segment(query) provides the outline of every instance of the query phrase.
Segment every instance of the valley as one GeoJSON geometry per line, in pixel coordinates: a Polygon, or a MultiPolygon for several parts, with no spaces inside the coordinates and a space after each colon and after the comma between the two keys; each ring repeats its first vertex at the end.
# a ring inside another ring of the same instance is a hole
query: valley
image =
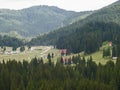
{"type": "MultiPolygon", "coordinates": [[[[12,51],[12,47],[6,47],[6,49],[4,53],[1,48],[0,57],[0,61],[2,62],[4,60],[6,62],[10,60],[11,62],[11,60],[15,60],[19,62],[19,61],[22,62],[24,61],[22,60],[27,60],[29,63],[33,58],[37,57],[36,58],[40,59],[42,58],[44,63],[48,63],[48,61],[47,57],[49,53],[52,54],[52,53],[54,54],[54,58],[51,59],[51,60],[56,66],[57,60],[61,58],[60,49],[56,49],[52,46],[34,46],[29,49],[27,48],[29,47],[25,46],[25,50],[22,52],[20,52],[20,46],[19,49],[18,47],[16,51],[12,51]]],[[[68,58],[72,58],[71,57],[80,55],[82,59],[84,56],[86,60],[86,63],[90,56],[91,58],[92,56],[93,61],[97,64],[102,63],[100,64],[105,65],[108,61],[112,60],[110,61],[116,62],[116,58],[115,60],[113,60],[112,55],[112,48],[113,47],[109,46],[109,42],[105,42],[101,48],[100,46],[100,50],[90,54],[84,55],[84,52],[76,53],[77,54],[69,53],[68,54],[68,55],[61,56],[68,59],[68,58]],[[104,59],[103,54],[103,50],[106,48],[111,48],[111,55],[109,57],[105,57],[104,59]]]]}
{"type": "Polygon", "coordinates": [[[70,11],[59,8],[55,6],[42,5],[34,6],[28,8],[24,8],[19,10],[0,9],[0,90],[120,90],[120,0],[97,10],[85,11],[78,12],[74,11],[70,11]]]}
{"type": "MultiPolygon", "coordinates": [[[[119,50],[120,49],[119,44],[120,25],[119,22],[119,12],[116,12],[119,10],[120,2],[120,1],[118,1],[101,9],[93,11],[85,11],[81,12],[67,11],[54,6],[45,6],[47,5],[40,6],[36,6],[24,9],[18,10],[1,9],[0,12],[0,22],[3,24],[0,24],[1,29],[0,30],[1,35],[0,36],[0,43],[1,49],[0,60],[14,60],[21,61],[26,60],[30,62],[32,58],[36,57],[37,58],[41,58],[47,59],[47,54],[50,53],[55,53],[56,57],[54,58],[56,59],[60,58],[60,55],[59,50],[64,48],[68,50],[69,53],[74,53],[69,57],[71,57],[80,53],[80,52],[84,52],[85,56],[85,60],[91,56],[93,57],[93,61],[94,61],[98,64],[99,62],[105,65],[107,61],[112,60],[112,57],[116,57],[120,55],[119,50]],[[103,43],[109,41],[107,42],[111,41],[115,44],[110,48],[112,53],[115,54],[110,56],[110,58],[102,58],[104,49],[101,49],[103,43]],[[26,49],[21,53],[19,49],[22,47],[26,49]],[[31,50],[30,50],[26,48],[31,47],[35,49],[31,50]],[[1,47],[8,47],[2,49],[7,51],[3,52],[1,47]],[[54,48],[49,46],[55,46],[56,48],[55,50],[54,48]],[[10,33],[5,33],[8,32],[10,33]],[[29,38],[24,38],[27,37],[29,38]]],[[[58,60],[55,60],[55,64],[56,62],[58,60]]]]}

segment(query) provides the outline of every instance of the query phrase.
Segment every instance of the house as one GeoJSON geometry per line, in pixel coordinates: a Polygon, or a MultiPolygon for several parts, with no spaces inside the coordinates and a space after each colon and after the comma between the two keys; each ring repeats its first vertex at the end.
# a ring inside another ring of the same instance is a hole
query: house
{"type": "Polygon", "coordinates": [[[62,55],[66,55],[67,51],[67,49],[60,49],[60,54],[62,55]]]}
{"type": "Polygon", "coordinates": [[[11,51],[10,54],[18,54],[20,52],[18,51],[11,51]]]}
{"type": "Polygon", "coordinates": [[[9,55],[14,54],[18,54],[20,52],[18,51],[13,51],[9,52],[11,51],[7,51],[5,52],[4,53],[4,54],[9,55]]]}
{"type": "Polygon", "coordinates": [[[113,60],[116,60],[118,58],[116,57],[112,57],[113,60]]]}

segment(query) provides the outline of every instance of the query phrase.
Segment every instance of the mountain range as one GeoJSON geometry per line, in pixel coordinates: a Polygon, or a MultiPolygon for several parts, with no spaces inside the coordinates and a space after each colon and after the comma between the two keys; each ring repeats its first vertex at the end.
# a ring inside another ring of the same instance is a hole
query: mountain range
{"type": "Polygon", "coordinates": [[[43,34],[59,28],[73,23],[79,20],[81,20],[85,18],[91,14],[92,14],[92,11],[86,12],[80,12],[68,11],[52,6],[48,6],[42,5],[44,6],[35,6],[28,8],[20,10],[16,10],[2,9],[0,11],[0,33],[9,33],[13,35],[20,35],[26,37],[31,37],[43,34]]]}
{"type": "MultiPolygon", "coordinates": [[[[77,38],[80,35],[84,34],[80,31],[82,31],[81,29],[85,27],[83,26],[89,26],[85,24],[100,22],[103,22],[102,26],[103,25],[105,24],[103,23],[111,23],[111,22],[116,24],[119,25],[120,25],[120,1],[118,1],[114,3],[103,8],[92,12],[92,14],[91,14],[85,18],[76,22],[65,27],[61,28],[57,30],[55,30],[47,34],[40,36],[37,37],[32,39],[30,43],[33,45],[52,45],[50,44],[55,45],[58,41],[58,40],[64,37],[71,37],[71,35],[75,35],[76,34],[76,30],[80,30],[78,31],[81,32],[81,34],[79,32],[79,35],[75,37],[77,38]]],[[[104,27],[106,26],[102,27],[102,28],[106,28],[104,27]]],[[[92,26],[91,28],[93,28],[92,26]]]]}

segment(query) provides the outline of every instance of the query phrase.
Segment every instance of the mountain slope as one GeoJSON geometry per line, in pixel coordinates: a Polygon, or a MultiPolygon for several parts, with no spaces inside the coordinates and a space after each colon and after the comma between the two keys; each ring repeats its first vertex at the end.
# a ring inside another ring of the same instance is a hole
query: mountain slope
{"type": "Polygon", "coordinates": [[[117,24],[120,25],[120,1],[118,1],[108,6],[96,11],[94,11],[94,13],[90,15],[86,18],[77,22],[74,23],[66,27],[59,29],[55,31],[51,32],[48,34],[41,36],[40,36],[31,40],[33,41],[31,42],[33,45],[36,44],[41,44],[45,45],[52,44],[56,44],[56,43],[58,40],[59,39],[65,36],[71,37],[68,35],[75,34],[77,29],[78,30],[80,29],[78,28],[85,27],[83,26],[87,23],[96,22],[102,22],[107,23],[112,22],[117,24]],[[32,43],[33,42],[35,43],[32,43]]]}
{"type": "Polygon", "coordinates": [[[77,30],[73,33],[67,36],[61,37],[57,40],[56,45],[56,47],[61,49],[62,48],[66,48],[70,51],[74,53],[78,53],[83,51],[87,54],[93,53],[94,52],[98,50],[99,50],[100,46],[101,48],[102,43],[106,41],[110,41],[114,43],[114,44],[119,41],[120,41],[120,25],[119,25],[115,23],[111,23],[97,22],[92,22],[85,24],[85,25],[77,30]]]}
{"type": "Polygon", "coordinates": [[[76,19],[77,17],[79,21],[80,20],[87,17],[88,16],[93,12],[80,12],[66,11],[62,9],[60,9],[56,7],[50,6],[52,7],[48,6],[36,6],[34,7],[28,8],[20,10],[8,10],[4,9],[0,10],[0,32],[4,32],[4,33],[8,32],[6,33],[13,31],[11,32],[15,32],[21,34],[23,36],[33,36],[45,33],[45,32],[49,32],[50,31],[64,26],[72,23],[76,21],[76,19]]]}
{"type": "Polygon", "coordinates": [[[85,19],[87,20],[85,21],[98,21],[109,22],[113,22],[119,24],[120,24],[119,20],[120,22],[120,1],[118,1],[112,4],[97,11],[93,14],[85,19]]]}

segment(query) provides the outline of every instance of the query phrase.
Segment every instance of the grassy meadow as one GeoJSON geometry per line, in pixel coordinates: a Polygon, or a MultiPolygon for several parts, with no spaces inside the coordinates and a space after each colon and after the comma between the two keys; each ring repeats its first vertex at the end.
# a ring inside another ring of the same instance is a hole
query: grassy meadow
{"type": "MultiPolygon", "coordinates": [[[[12,54],[6,54],[2,52],[2,49],[0,49],[0,61],[4,60],[5,61],[10,60],[14,60],[14,59],[18,61],[22,61],[25,60],[29,61],[33,58],[35,57],[39,58],[44,57],[42,58],[46,60],[47,58],[47,54],[50,53],[55,53],[53,54],[58,55],[58,50],[51,48],[53,47],[47,46],[35,46],[30,48],[32,49],[30,50],[29,51],[27,47],[25,47],[25,51],[23,52],[19,52],[19,49],[21,48],[19,48],[16,50],[20,53],[12,54]]],[[[6,51],[4,52],[12,52],[12,48],[10,47],[6,47],[6,51]]]]}
{"type": "MultiPolygon", "coordinates": [[[[52,54],[53,52],[54,54],[54,59],[53,57],[52,62],[54,62],[54,65],[57,61],[59,57],[60,59],[60,54],[58,49],[54,49],[53,47],[49,46],[35,46],[30,48],[32,49],[30,50],[29,51],[27,47],[25,47],[25,51],[23,52],[19,52],[20,50],[20,48],[17,48],[17,51],[20,53],[12,54],[7,54],[3,53],[1,47],[0,50],[0,61],[5,60],[3,61],[12,60],[22,61],[25,60],[30,61],[31,59],[36,57],[37,58],[41,58],[41,56],[44,60],[44,62],[47,62],[48,61],[47,58],[48,53],[52,54]]],[[[111,49],[111,55],[112,53],[112,46],[111,48],[108,44],[108,42],[104,42],[106,43],[103,43],[103,45],[100,49],[100,50],[94,53],[87,55],[85,55],[85,57],[86,61],[91,55],[93,59],[93,61],[95,61],[98,65],[99,63],[104,64],[108,61],[111,60],[115,62],[117,60],[112,60],[112,57],[109,57],[103,58],[103,49],[110,47],[111,49]]],[[[11,52],[12,50],[12,48],[10,47],[6,47],[6,52],[11,52]]],[[[63,57],[69,58],[73,56],[77,55],[79,54],[71,54],[63,57]]],[[[82,56],[84,56],[82,51],[81,53],[78,53],[82,56]]]]}

